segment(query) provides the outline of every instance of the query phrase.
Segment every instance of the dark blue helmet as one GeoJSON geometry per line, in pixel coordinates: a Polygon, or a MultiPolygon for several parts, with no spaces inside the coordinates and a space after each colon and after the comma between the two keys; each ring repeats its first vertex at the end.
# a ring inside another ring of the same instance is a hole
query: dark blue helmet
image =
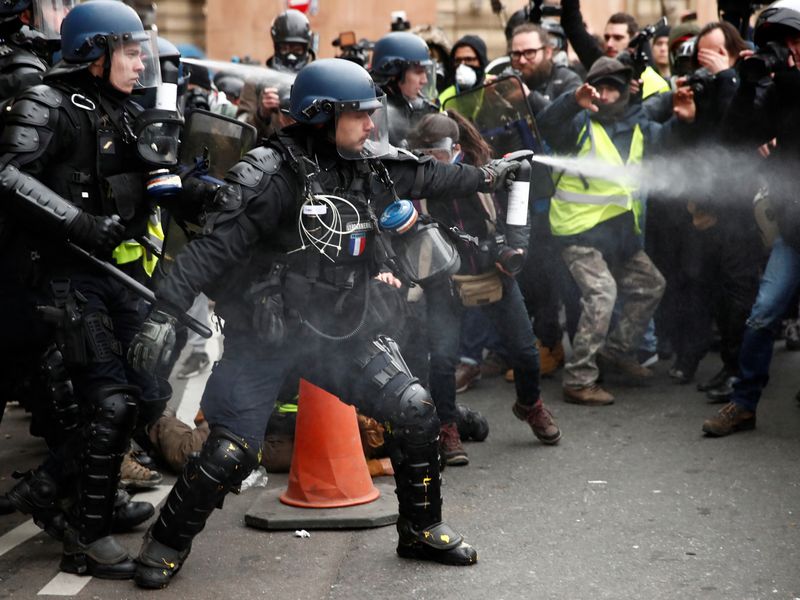
{"type": "Polygon", "coordinates": [[[309,20],[302,12],[294,9],[288,9],[275,18],[271,27],[271,35],[276,48],[278,43],[303,43],[310,47],[312,40],[312,35],[309,20]]]}
{"type": "Polygon", "coordinates": [[[180,50],[170,41],[158,35],[157,40],[157,46],[160,60],[180,60],[181,56],[180,50]]]}
{"type": "Polygon", "coordinates": [[[375,43],[372,53],[372,58],[370,72],[377,78],[381,80],[400,77],[409,66],[428,66],[432,64],[428,47],[425,41],[417,35],[407,32],[392,32],[382,37],[375,43]]]}
{"type": "Polygon", "coordinates": [[[0,20],[6,20],[7,17],[13,17],[17,16],[27,9],[31,8],[32,0],[4,0],[0,2],[0,20]]]}
{"type": "Polygon", "coordinates": [[[63,59],[69,63],[90,63],[105,55],[112,43],[135,41],[142,42],[148,38],[140,19],[134,10],[122,2],[111,0],[91,0],[76,6],[68,12],[61,24],[61,44],[63,59]]]}
{"type": "Polygon", "coordinates": [[[338,111],[360,111],[377,109],[382,106],[381,100],[383,93],[364,68],[350,61],[336,58],[315,61],[304,67],[298,74],[291,88],[289,113],[298,122],[310,124],[320,124],[330,121],[338,111]]]}

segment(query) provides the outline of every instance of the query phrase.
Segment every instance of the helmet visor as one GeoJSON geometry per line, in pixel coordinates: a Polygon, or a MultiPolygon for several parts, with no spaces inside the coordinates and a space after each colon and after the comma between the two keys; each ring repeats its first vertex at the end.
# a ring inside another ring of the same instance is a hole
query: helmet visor
{"type": "Polygon", "coordinates": [[[110,36],[109,44],[111,60],[110,82],[118,89],[125,91],[141,90],[158,87],[161,83],[160,63],[157,47],[157,37],[155,31],[141,31],[110,36]]]}
{"type": "Polygon", "coordinates": [[[417,98],[421,97],[429,101],[435,101],[437,98],[436,73],[436,64],[432,61],[428,61],[424,63],[413,63],[404,70],[402,76],[397,84],[400,91],[407,99],[412,101],[417,98]]]}
{"type": "Polygon", "coordinates": [[[338,153],[344,158],[351,160],[377,158],[386,155],[390,149],[388,138],[388,119],[385,95],[375,98],[343,102],[336,102],[335,107],[335,136],[338,153]]]}
{"type": "Polygon", "coordinates": [[[60,33],[61,23],[66,15],[78,2],[78,0],[38,0],[32,3],[33,13],[33,22],[31,27],[42,34],[49,40],[60,40],[60,33]]]}

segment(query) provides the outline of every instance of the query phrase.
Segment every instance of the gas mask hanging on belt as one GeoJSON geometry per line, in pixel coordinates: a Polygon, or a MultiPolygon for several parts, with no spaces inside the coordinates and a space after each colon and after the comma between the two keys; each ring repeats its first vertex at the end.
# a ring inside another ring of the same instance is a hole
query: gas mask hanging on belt
{"type": "Polygon", "coordinates": [[[447,276],[457,273],[460,267],[460,257],[455,248],[441,231],[437,223],[420,216],[410,200],[398,200],[389,205],[383,212],[379,220],[380,228],[391,234],[392,247],[400,267],[411,281],[422,284],[442,276],[447,276]]]}

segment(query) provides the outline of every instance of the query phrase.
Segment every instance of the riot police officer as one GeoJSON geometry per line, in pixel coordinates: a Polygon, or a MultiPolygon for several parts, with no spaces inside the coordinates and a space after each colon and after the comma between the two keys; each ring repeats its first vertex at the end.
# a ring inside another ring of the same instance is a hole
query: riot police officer
{"type": "Polygon", "coordinates": [[[158,304],[131,346],[128,357],[137,369],[150,370],[168,358],[174,336],[175,314],[189,306],[198,291],[206,291],[225,323],[225,352],[208,381],[201,405],[212,432],[198,457],[187,465],[145,538],[135,579],[141,587],[164,588],[186,559],[194,538],[204,527],[208,516],[230,490],[234,490],[258,463],[265,428],[282,381],[292,367],[299,368],[301,376],[330,391],[386,425],[400,508],[398,555],[456,565],[474,564],[478,556],[456,531],[442,521],[437,442],[439,423],[428,393],[410,373],[389,333],[402,327],[403,303],[387,273],[375,279],[390,253],[377,225],[376,212],[399,195],[417,197],[425,191],[448,197],[501,185],[517,165],[501,160],[481,168],[424,161],[390,147],[386,139],[384,97],[367,72],[355,63],[338,58],[312,62],[298,74],[291,92],[290,113],[297,122],[248,153],[229,172],[216,197],[217,210],[208,216],[205,236],[190,243],[177,258],[169,274],[157,290],[158,304]]]}
{"type": "MultiPolygon", "coordinates": [[[[81,409],[73,431],[58,450],[61,460],[76,460],[78,473],[73,481],[64,481],[72,472],[46,463],[26,480],[27,488],[19,489],[17,508],[52,510],[60,487],[75,483],[77,494],[65,535],[61,570],[113,579],[130,578],[135,563],[110,534],[120,466],[136,419],[139,398],[157,396],[153,379],[131,371],[123,356],[142,319],[138,301],[120,283],[94,270],[78,253],[66,250],[65,241],[92,252],[99,258],[110,259],[113,253],[126,269],[142,268],[122,256],[132,248],[118,245],[124,240],[146,235],[153,205],[146,195],[147,172],[170,163],[177,145],[167,124],[142,111],[128,99],[134,88],[157,82],[155,40],[129,6],[111,0],[97,0],[74,7],[61,22],[63,62],[49,72],[43,85],[33,86],[18,95],[5,113],[1,139],[0,188],[4,196],[1,231],[0,274],[5,284],[0,295],[9,347],[19,348],[18,361],[55,336],[81,409]],[[54,323],[46,322],[41,315],[51,316],[54,323]]],[[[3,362],[3,369],[13,369],[15,361],[3,362]]]]}
{"type": "Polygon", "coordinates": [[[373,48],[370,72],[386,94],[389,111],[389,142],[396,146],[403,147],[409,131],[424,114],[438,112],[435,65],[431,59],[428,47],[424,40],[417,35],[407,32],[392,32],[379,39],[373,48]]]}
{"type": "Polygon", "coordinates": [[[25,88],[41,83],[43,74],[50,66],[53,51],[57,50],[59,45],[58,23],[52,21],[59,13],[63,15],[75,4],[74,0],[52,3],[59,9],[45,16],[41,2],[32,0],[13,0],[0,4],[0,100],[4,100],[12,97],[25,88]]]}

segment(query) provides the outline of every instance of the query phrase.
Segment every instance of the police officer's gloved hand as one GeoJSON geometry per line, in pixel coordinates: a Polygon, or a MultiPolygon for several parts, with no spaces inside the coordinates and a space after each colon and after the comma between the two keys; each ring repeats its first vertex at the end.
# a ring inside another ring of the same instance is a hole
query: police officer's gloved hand
{"type": "Polygon", "coordinates": [[[174,316],[160,310],[154,309],[143,324],[140,330],[135,336],[129,347],[127,357],[130,364],[136,371],[144,373],[155,373],[157,369],[168,365],[176,340],[175,327],[177,320],[174,316]]]}
{"type": "Polygon", "coordinates": [[[485,192],[492,192],[497,191],[505,187],[509,187],[514,180],[516,171],[519,169],[520,165],[519,161],[510,161],[503,159],[495,159],[480,168],[484,175],[484,180],[478,191],[485,192]]]}
{"type": "Polygon", "coordinates": [[[82,212],[68,225],[67,236],[71,241],[88,250],[97,251],[102,254],[108,254],[126,238],[124,225],[120,224],[118,216],[96,216],[86,212],[82,212]]]}

